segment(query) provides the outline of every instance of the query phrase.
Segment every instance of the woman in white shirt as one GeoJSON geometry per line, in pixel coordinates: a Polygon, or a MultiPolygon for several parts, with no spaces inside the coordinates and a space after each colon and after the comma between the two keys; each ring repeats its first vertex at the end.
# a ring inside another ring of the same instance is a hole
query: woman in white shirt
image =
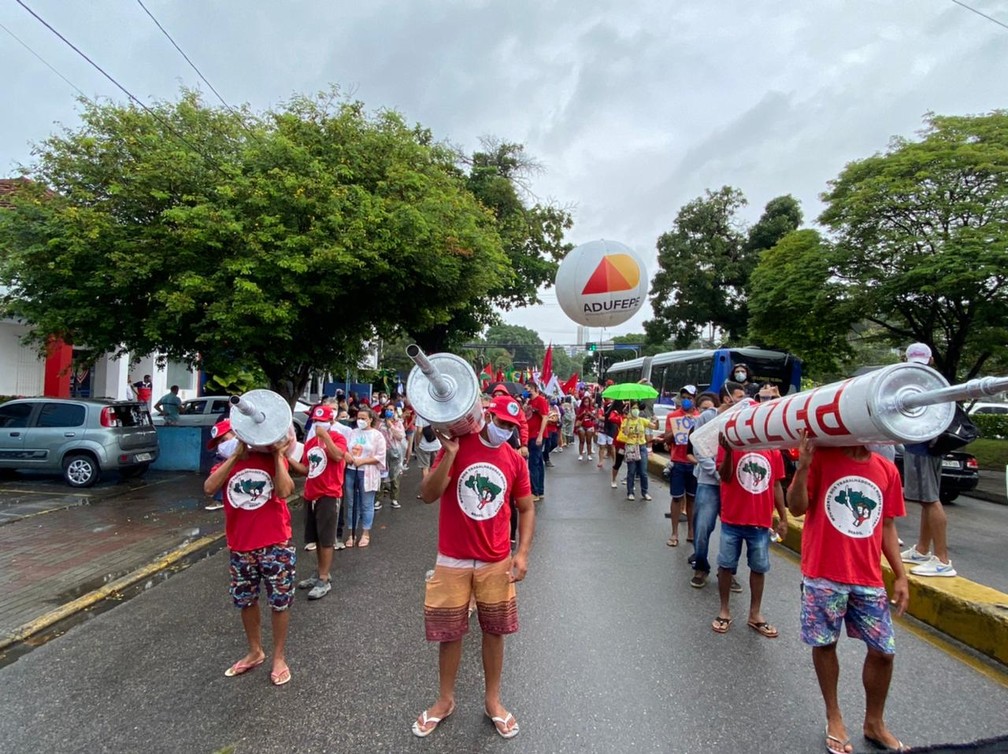
{"type": "Polygon", "coordinates": [[[348,449],[346,460],[344,495],[345,519],[349,532],[345,547],[367,547],[370,543],[370,531],[373,523],[375,498],[381,484],[381,474],[386,464],[386,441],[378,430],[371,428],[372,414],[370,409],[362,406],[357,413],[356,426],[346,434],[348,449]],[[362,529],[361,537],[354,542],[358,524],[362,529]]]}

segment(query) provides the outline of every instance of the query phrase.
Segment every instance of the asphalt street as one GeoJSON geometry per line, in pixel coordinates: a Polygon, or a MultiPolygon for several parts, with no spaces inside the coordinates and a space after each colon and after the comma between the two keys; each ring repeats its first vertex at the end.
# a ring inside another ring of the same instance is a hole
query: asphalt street
{"type": "MultiPolygon", "coordinates": [[[[227,598],[227,554],[220,551],[109,611],[96,615],[0,670],[0,751],[290,752],[627,752],[822,752],[824,713],[809,654],[798,638],[799,572],[793,557],[776,549],[764,599],[764,613],[782,632],[778,640],[763,639],[744,625],[748,594],[733,595],[734,624],[725,636],[710,631],[718,600],[714,588],[691,589],[686,547],[667,548],[667,489],[652,480],[653,502],[626,502],[624,489],[611,490],[606,475],[566,452],[549,471],[528,578],[519,587],[520,632],[507,640],[503,698],[522,726],[517,739],[502,741],[483,715],[477,623],[473,620],[456,694],[458,710],[424,741],[410,734],[410,723],[436,696],[436,647],[423,639],[422,602],[424,573],[434,565],[437,508],[414,501],[418,470],[407,471],[402,509],[380,511],[371,548],[336,553],[334,592],[319,602],[296,601],[287,652],[294,680],[282,689],[270,686],[265,666],[230,680],[222,672],[245,652],[239,617],[227,598]]],[[[901,622],[888,718],[891,729],[909,745],[965,741],[1008,734],[1008,675],[976,658],[966,663],[915,623],[901,622]]],[[[867,750],[859,734],[864,707],[860,679],[863,645],[845,638],[840,641],[841,700],[856,751],[867,750]]],[[[310,572],[314,556],[299,550],[299,572],[310,572]]]]}

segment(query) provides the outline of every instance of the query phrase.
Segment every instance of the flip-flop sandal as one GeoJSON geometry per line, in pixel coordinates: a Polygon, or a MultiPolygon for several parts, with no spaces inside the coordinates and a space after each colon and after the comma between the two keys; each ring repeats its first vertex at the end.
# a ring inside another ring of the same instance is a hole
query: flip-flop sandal
{"type": "Polygon", "coordinates": [[[423,738],[431,734],[437,728],[439,724],[453,713],[455,709],[455,703],[453,702],[448,712],[441,717],[437,717],[429,716],[425,709],[420,716],[412,725],[412,731],[415,736],[423,738]],[[432,726],[425,730],[428,725],[432,726]]]}
{"type": "Polygon", "coordinates": [[[499,717],[491,716],[487,711],[486,715],[494,725],[495,729],[500,736],[505,739],[510,739],[519,734],[519,726],[513,715],[508,711],[504,717],[499,717]],[[513,726],[508,729],[508,722],[513,722],[513,726]]]}
{"type": "Polygon", "coordinates": [[[870,736],[863,734],[865,740],[871,745],[877,749],[890,752],[901,752],[910,751],[909,747],[907,747],[897,738],[897,748],[889,747],[880,740],[870,736]]]}
{"type": "Polygon", "coordinates": [[[271,673],[270,676],[271,683],[275,686],[281,686],[287,684],[291,679],[291,673],[289,668],[286,668],[278,673],[271,673]]]}
{"type": "Polygon", "coordinates": [[[357,543],[357,547],[363,548],[364,547],[368,547],[370,543],[370,539],[369,535],[364,535],[359,539],[357,543]]]}
{"type": "Polygon", "coordinates": [[[266,658],[264,657],[256,662],[247,664],[239,660],[230,667],[224,673],[226,677],[234,677],[245,673],[264,663],[266,658]]]}
{"type": "Polygon", "coordinates": [[[764,622],[748,622],[747,625],[761,635],[767,638],[778,638],[778,630],[773,626],[767,622],[763,621],[764,622]]]}
{"type": "Polygon", "coordinates": [[[732,622],[731,618],[716,617],[712,623],[712,628],[714,632],[722,634],[727,633],[732,622]]]}
{"type": "Polygon", "coordinates": [[[671,538],[666,542],[667,546],[674,547],[678,546],[679,542],[678,538],[671,538]]]}
{"type": "Polygon", "coordinates": [[[851,754],[845,750],[851,744],[850,739],[843,740],[830,734],[829,735],[828,724],[825,729],[825,735],[826,739],[825,743],[827,754],[851,754]],[[830,747],[830,741],[836,742],[840,748],[836,749],[830,747]]]}

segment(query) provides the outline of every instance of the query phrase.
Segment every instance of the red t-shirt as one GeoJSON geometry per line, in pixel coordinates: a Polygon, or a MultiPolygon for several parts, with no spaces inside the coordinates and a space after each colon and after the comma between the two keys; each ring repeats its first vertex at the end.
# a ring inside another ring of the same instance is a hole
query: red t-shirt
{"type": "MultiPolygon", "coordinates": [[[[496,448],[488,446],[478,432],[458,437],[459,448],[450,471],[450,482],[440,500],[438,551],[453,558],[498,562],[510,556],[510,511],[515,499],[532,495],[527,462],[506,443],[496,448]]],[[[432,470],[440,464],[444,456],[443,448],[435,460],[432,470]]]]}
{"type": "Polygon", "coordinates": [[[699,415],[699,411],[691,411],[687,412],[681,409],[677,409],[667,414],[665,422],[665,434],[672,433],[667,442],[671,450],[670,457],[673,462],[690,463],[688,458],[687,447],[689,432],[693,427],[696,419],[699,415]]]}
{"type": "Polygon", "coordinates": [[[802,536],[801,570],[804,575],[813,578],[824,578],[847,584],[882,587],[881,558],[884,519],[905,516],[905,506],[899,474],[893,463],[874,452],[865,462],[851,459],[841,448],[822,447],[815,450],[809,471],[807,484],[809,504],[802,536]]]}
{"type": "Polygon", "coordinates": [[[237,461],[224,487],[226,538],[230,550],[244,552],[288,542],[292,536],[290,513],[286,501],[275,495],[273,477],[276,471],[273,454],[250,452],[246,458],[237,461]]]}
{"type": "Polygon", "coordinates": [[[549,412],[549,406],[545,398],[540,394],[529,400],[529,412],[527,418],[528,431],[530,440],[535,440],[539,437],[539,433],[545,417],[549,412]]]}
{"type": "MultiPolygon", "coordinates": [[[[723,522],[739,526],[771,527],[775,503],[775,487],[785,476],[782,457],[778,450],[754,450],[740,451],[732,450],[733,473],[731,482],[720,484],[721,510],[720,514],[723,522]]],[[[726,451],[719,446],[716,461],[719,466],[724,458],[726,451]]]]}
{"type": "MultiPolygon", "coordinates": [[[[322,497],[343,498],[343,492],[345,461],[341,460],[337,461],[330,457],[323,442],[313,433],[305,445],[301,461],[307,468],[307,476],[304,489],[304,500],[314,501],[322,497]]],[[[348,448],[347,441],[338,431],[330,430],[329,434],[337,449],[347,453],[348,448]]]]}
{"type": "Polygon", "coordinates": [[[596,410],[594,406],[588,407],[582,406],[578,408],[576,415],[576,423],[580,426],[586,428],[594,428],[596,423],[596,410]]]}

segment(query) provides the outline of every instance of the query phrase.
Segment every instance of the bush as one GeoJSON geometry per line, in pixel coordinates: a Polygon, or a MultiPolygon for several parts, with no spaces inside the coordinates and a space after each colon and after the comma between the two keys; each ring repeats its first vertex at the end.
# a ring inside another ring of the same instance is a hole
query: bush
{"type": "Polygon", "coordinates": [[[991,439],[1003,439],[1008,438],[1008,414],[974,414],[969,417],[980,430],[982,438],[991,439]]]}

